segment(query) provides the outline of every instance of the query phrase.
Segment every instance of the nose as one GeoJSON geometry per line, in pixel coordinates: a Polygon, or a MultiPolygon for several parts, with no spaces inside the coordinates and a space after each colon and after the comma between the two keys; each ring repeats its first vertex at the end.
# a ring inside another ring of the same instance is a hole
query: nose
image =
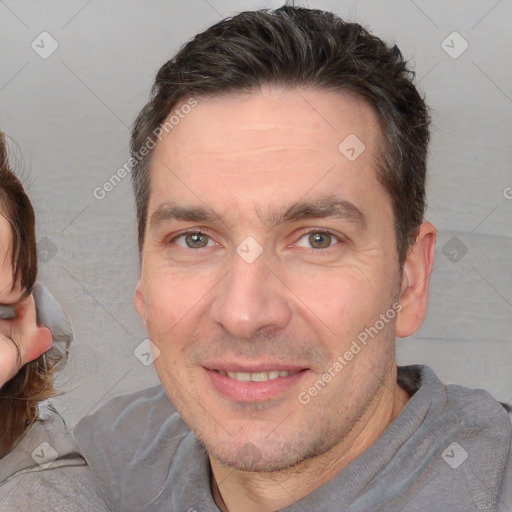
{"type": "Polygon", "coordinates": [[[220,325],[233,336],[240,340],[249,340],[260,332],[272,332],[286,327],[291,319],[291,310],[287,295],[287,289],[282,280],[267,265],[263,255],[251,263],[246,262],[238,254],[234,254],[232,269],[220,283],[211,307],[211,316],[213,321],[220,325]]]}

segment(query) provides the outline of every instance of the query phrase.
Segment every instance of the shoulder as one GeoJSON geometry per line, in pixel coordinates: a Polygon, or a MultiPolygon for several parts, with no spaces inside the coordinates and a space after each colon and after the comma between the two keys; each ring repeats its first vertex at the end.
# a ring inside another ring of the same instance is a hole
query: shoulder
{"type": "Polygon", "coordinates": [[[125,445],[126,441],[139,442],[150,442],[164,424],[167,434],[174,434],[178,436],[189,431],[171,403],[161,385],[157,385],[143,390],[116,396],[103,405],[93,413],[82,418],[72,432],[73,437],[80,447],[83,453],[87,455],[90,449],[107,443],[111,446],[119,444],[125,445]]]}
{"type": "Polygon", "coordinates": [[[87,465],[83,462],[76,465],[67,463],[63,466],[52,467],[41,471],[21,473],[14,478],[0,486],[0,512],[11,512],[15,510],[22,510],[26,512],[74,512],[78,510],[86,512],[106,512],[110,510],[103,498],[93,475],[87,465]]]}
{"type": "Polygon", "coordinates": [[[491,418],[494,424],[498,422],[505,428],[509,427],[509,419],[510,407],[497,401],[490,393],[483,389],[477,388],[470,388],[456,384],[446,384],[442,382],[431,368],[425,365],[414,365],[407,367],[400,367],[399,380],[400,385],[404,382],[409,383],[413,382],[414,392],[420,389],[430,397],[431,402],[435,403],[438,413],[443,416],[443,422],[449,415],[457,419],[457,423],[462,420],[465,427],[472,426],[479,429],[482,423],[487,424],[491,418]]]}
{"type": "Polygon", "coordinates": [[[51,466],[55,467],[82,460],[77,447],[66,427],[64,420],[52,407],[47,405],[40,405],[40,418],[24,435],[17,446],[1,460],[0,469],[0,487],[20,474],[40,471],[51,466]]]}
{"type": "Polygon", "coordinates": [[[41,418],[25,435],[15,449],[0,461],[0,512],[18,510],[29,512],[54,511],[68,511],[83,510],[93,512],[102,512],[108,510],[99,493],[99,489],[90,470],[81,456],[78,447],[68,431],[63,420],[57,412],[44,404],[41,408],[41,418]]]}
{"type": "Polygon", "coordinates": [[[83,418],[73,430],[73,436],[79,447],[82,455],[93,473],[107,503],[117,509],[128,510],[128,503],[143,502],[158,494],[167,484],[169,470],[185,456],[191,456],[195,447],[195,437],[178,414],[166,395],[162,386],[158,385],[141,391],[117,396],[102,406],[92,414],[83,418]]]}
{"type": "Polygon", "coordinates": [[[450,412],[443,415],[443,419],[448,418],[455,424],[462,444],[466,442],[471,446],[469,440],[473,441],[474,452],[477,456],[473,463],[474,471],[470,485],[471,489],[476,489],[489,475],[494,474],[497,482],[496,493],[499,497],[497,503],[499,512],[507,512],[512,511],[512,408],[507,404],[501,403],[494,399],[487,391],[480,389],[469,389],[455,385],[446,385],[447,402],[450,406],[450,412]]]}

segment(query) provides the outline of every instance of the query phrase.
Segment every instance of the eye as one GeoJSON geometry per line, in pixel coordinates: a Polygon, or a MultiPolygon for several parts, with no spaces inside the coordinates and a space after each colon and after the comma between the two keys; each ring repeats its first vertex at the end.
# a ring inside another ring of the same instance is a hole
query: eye
{"type": "Polygon", "coordinates": [[[300,238],[297,244],[298,246],[316,249],[327,249],[341,240],[338,237],[331,233],[326,231],[320,231],[318,230],[307,233],[300,238]]]}
{"type": "Polygon", "coordinates": [[[180,235],[173,239],[173,240],[178,246],[186,248],[197,249],[209,246],[217,245],[209,236],[201,232],[188,232],[180,235]]]}

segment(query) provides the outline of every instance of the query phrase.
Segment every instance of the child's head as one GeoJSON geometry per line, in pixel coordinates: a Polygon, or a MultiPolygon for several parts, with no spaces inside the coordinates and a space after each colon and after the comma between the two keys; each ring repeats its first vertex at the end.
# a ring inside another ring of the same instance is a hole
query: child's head
{"type": "MultiPolygon", "coordinates": [[[[0,131],[0,304],[11,304],[30,294],[36,281],[37,273],[37,259],[34,210],[20,180],[12,171],[9,164],[6,138],[0,131]]],[[[43,355],[21,367],[17,374],[4,384],[0,390],[0,457],[6,455],[17,443],[23,434],[38,418],[38,402],[46,399],[53,395],[54,370],[52,362],[43,355]]],[[[9,322],[9,320],[0,320],[0,322],[9,322]]]]}
{"type": "MultiPolygon", "coordinates": [[[[37,260],[34,210],[21,182],[11,170],[9,164],[5,137],[0,131],[0,219],[2,223],[0,227],[0,247],[2,263],[12,265],[12,275],[6,280],[12,283],[10,292],[19,287],[30,292],[36,280],[37,272],[37,260]]],[[[0,289],[0,295],[9,291],[0,289]]],[[[5,282],[3,277],[1,284],[5,282]]]]}

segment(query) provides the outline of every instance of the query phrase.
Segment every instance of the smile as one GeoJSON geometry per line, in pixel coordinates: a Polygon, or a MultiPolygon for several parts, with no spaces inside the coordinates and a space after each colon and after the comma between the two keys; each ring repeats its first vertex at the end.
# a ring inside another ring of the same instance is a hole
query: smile
{"type": "Polygon", "coordinates": [[[298,372],[293,372],[278,370],[256,372],[252,373],[244,372],[235,372],[219,370],[220,374],[228,377],[231,379],[244,382],[263,382],[276,379],[280,377],[287,377],[292,373],[296,373],[298,372]]]}
{"type": "Polygon", "coordinates": [[[310,371],[306,368],[294,367],[290,366],[286,369],[272,364],[259,365],[255,364],[245,368],[240,365],[226,365],[222,368],[204,368],[207,377],[214,390],[223,397],[238,402],[255,402],[275,399],[288,395],[293,396],[293,391],[310,371]]]}

